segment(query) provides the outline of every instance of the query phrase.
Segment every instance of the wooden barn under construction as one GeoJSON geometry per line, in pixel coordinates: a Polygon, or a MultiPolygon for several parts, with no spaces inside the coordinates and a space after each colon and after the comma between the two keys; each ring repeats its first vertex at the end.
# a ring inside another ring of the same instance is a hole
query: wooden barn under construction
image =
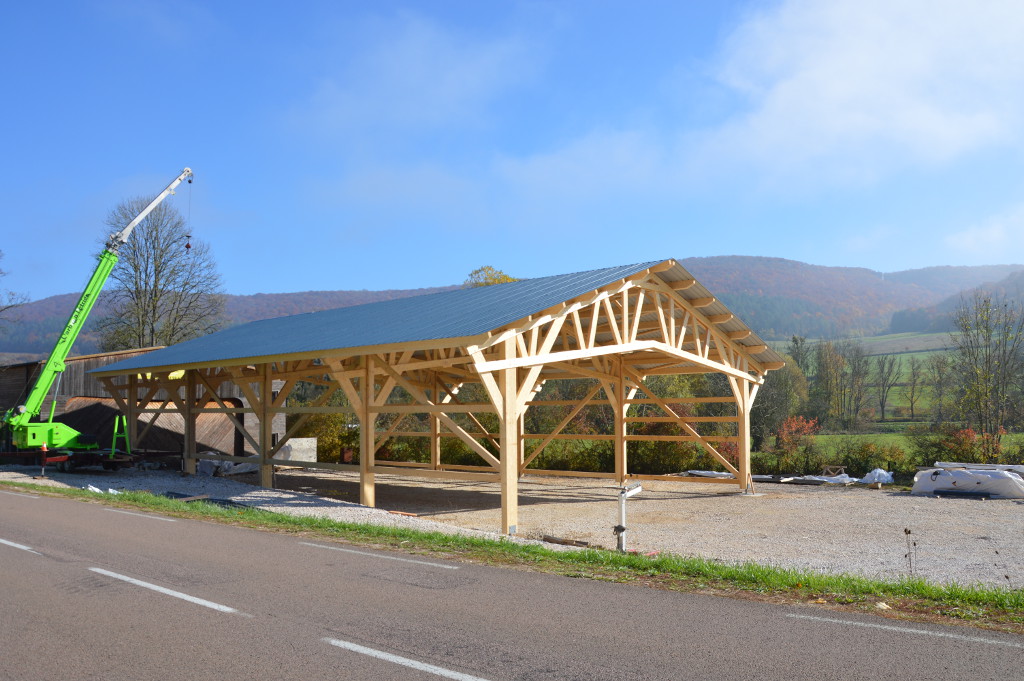
{"type": "Polygon", "coordinates": [[[740,490],[750,489],[750,409],[767,372],[783,367],[783,359],[674,260],[664,260],[450,291],[249,323],[177,345],[127,358],[92,371],[127,417],[133,442],[140,436],[139,425],[172,415],[182,426],[185,468],[194,472],[198,458],[239,461],[238,455],[201,453],[200,418],[222,414],[259,457],[262,485],[272,486],[275,463],[359,472],[361,503],[374,506],[376,474],[500,482],[502,531],[517,532],[519,478],[527,474],[597,476],[618,481],[649,478],[689,481],[690,477],[642,475],[630,470],[630,443],[653,441],[697,445],[732,476],[717,480],[740,490]],[[358,463],[292,462],[279,459],[282,446],[315,414],[347,413],[359,427],[358,463]],[[555,440],[576,438],[605,443],[613,450],[614,467],[598,472],[539,470],[536,457],[555,440]],[[718,373],[723,394],[699,397],[659,394],[653,377],[718,373]],[[607,432],[575,433],[566,428],[577,413],[595,405],[611,412],[607,432]],[[377,454],[392,437],[421,441],[424,456],[416,460],[380,460],[377,454]],[[586,397],[568,402],[545,400],[544,385],[567,379],[586,383],[586,397]],[[525,432],[525,416],[530,409],[558,408],[564,416],[549,432],[525,432]],[[442,441],[456,439],[477,457],[473,464],[453,463],[442,457],[442,441]],[[302,406],[289,405],[288,397],[300,388],[316,387],[316,398],[302,406]],[[724,406],[717,416],[695,416],[690,406],[711,403],[724,406]],[[641,425],[671,424],[669,434],[640,434],[641,425]],[[275,423],[284,415],[293,414],[288,431],[276,436],[275,423]],[[237,391],[242,405],[225,398],[226,391],[237,391]]]}

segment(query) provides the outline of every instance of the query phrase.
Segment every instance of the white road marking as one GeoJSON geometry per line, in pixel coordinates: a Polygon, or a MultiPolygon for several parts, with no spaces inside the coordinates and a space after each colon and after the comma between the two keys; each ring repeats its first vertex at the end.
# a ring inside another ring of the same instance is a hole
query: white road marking
{"type": "Polygon", "coordinates": [[[395,655],[349,642],[336,639],[324,638],[322,640],[334,646],[418,670],[459,681],[487,681],[479,677],[470,675],[395,655]]]}
{"type": "Polygon", "coordinates": [[[1024,643],[1008,641],[958,634],[897,626],[846,620],[806,615],[790,614],[785,615],[790,618],[840,624],[911,634],[930,636],[958,640],[975,643],[981,643],[993,645],[1024,649],[1024,643]]]}
{"type": "Polygon", "coordinates": [[[445,569],[458,570],[459,566],[454,566],[413,559],[401,558],[393,556],[367,552],[356,550],[338,547],[305,542],[299,542],[300,544],[308,546],[338,551],[376,558],[392,560],[435,567],[445,569]]]}
{"type": "Polygon", "coordinates": [[[17,543],[1,539],[0,540],[0,544],[2,544],[38,555],[43,555],[38,552],[34,550],[30,547],[17,543]]]}
{"type": "Polygon", "coordinates": [[[88,570],[167,595],[199,605],[223,612],[244,615],[234,608],[196,597],[139,580],[103,569],[93,567],[88,570]]]}
{"type": "Polygon", "coordinates": [[[107,511],[131,515],[146,518],[158,520],[171,522],[175,522],[177,520],[175,519],[145,514],[127,511],[124,510],[107,508],[107,511]]]}
{"type": "Polygon", "coordinates": [[[12,492],[8,491],[0,490],[0,493],[16,496],[35,499],[39,498],[38,496],[21,493],[12,492]]]}

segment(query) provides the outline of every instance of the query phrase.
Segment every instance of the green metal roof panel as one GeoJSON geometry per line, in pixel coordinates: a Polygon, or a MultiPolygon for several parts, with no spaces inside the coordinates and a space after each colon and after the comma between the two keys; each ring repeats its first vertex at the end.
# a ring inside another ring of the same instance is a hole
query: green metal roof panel
{"type": "Polygon", "coordinates": [[[480,335],[637,273],[663,261],[643,263],[525,280],[495,285],[462,289],[252,322],[109,365],[99,370],[105,373],[187,365],[223,363],[236,359],[297,354],[480,335]]]}

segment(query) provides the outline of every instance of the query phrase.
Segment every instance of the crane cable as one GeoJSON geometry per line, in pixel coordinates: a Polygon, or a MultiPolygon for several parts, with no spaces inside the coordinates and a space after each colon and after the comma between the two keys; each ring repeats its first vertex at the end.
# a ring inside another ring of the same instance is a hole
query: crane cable
{"type": "MultiPolygon", "coordinates": [[[[191,229],[191,214],[192,192],[193,177],[190,175],[188,178],[188,191],[189,195],[188,200],[187,218],[186,220],[189,232],[191,229]]],[[[186,254],[190,253],[192,246],[190,241],[191,237],[190,233],[186,235],[186,246],[185,244],[186,254]]]]}

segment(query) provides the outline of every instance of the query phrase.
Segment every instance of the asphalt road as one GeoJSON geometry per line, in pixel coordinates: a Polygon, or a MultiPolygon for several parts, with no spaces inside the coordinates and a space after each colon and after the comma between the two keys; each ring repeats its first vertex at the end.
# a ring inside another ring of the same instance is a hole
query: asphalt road
{"type": "Polygon", "coordinates": [[[365,550],[327,542],[207,523],[119,511],[87,503],[0,491],[0,679],[36,680],[53,679],[405,679],[733,679],[1021,679],[1024,638],[961,627],[940,627],[844,614],[811,607],[786,607],[443,561],[418,555],[365,550]]]}

